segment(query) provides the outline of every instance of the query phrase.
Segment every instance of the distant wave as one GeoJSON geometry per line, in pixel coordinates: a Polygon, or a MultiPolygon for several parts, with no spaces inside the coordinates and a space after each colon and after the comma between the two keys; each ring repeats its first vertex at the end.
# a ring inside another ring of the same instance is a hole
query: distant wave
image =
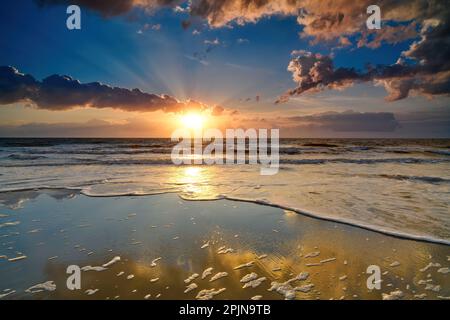
{"type": "MultiPolygon", "coordinates": [[[[56,161],[60,159],[54,159],[55,161],[34,162],[26,163],[0,163],[0,167],[28,167],[51,166],[98,165],[106,165],[104,166],[115,165],[173,165],[173,164],[170,158],[154,159],[114,159],[109,160],[97,159],[69,158],[56,161]]],[[[446,163],[450,162],[450,158],[410,158],[373,158],[361,159],[339,158],[302,159],[280,159],[279,164],[298,165],[314,165],[334,163],[347,164],[380,164],[387,163],[410,164],[427,164],[446,163]]],[[[38,157],[29,160],[42,159],[38,157]]]]}
{"type": "MultiPolygon", "coordinates": [[[[174,143],[168,143],[166,144],[142,144],[138,145],[122,144],[111,144],[99,146],[90,144],[82,145],[47,146],[25,146],[15,147],[9,152],[19,152],[25,154],[50,155],[54,154],[83,155],[117,155],[162,154],[171,154],[174,143]]],[[[391,148],[385,147],[359,146],[345,146],[333,147],[329,146],[325,147],[324,144],[317,144],[314,146],[292,146],[280,144],[279,149],[279,155],[321,154],[342,155],[349,154],[368,154],[379,155],[390,154],[411,155],[418,154],[428,156],[450,156],[450,150],[440,149],[432,149],[420,147],[391,148]]],[[[244,150],[247,155],[251,149],[250,149],[247,145],[244,150]]],[[[223,148],[224,152],[231,150],[224,145],[223,148]]],[[[237,146],[231,152],[238,153],[237,146]]],[[[8,152],[8,148],[6,148],[0,152],[8,152]]]]}
{"type": "MultiPolygon", "coordinates": [[[[356,176],[366,178],[381,178],[397,180],[401,180],[414,181],[428,183],[450,183],[450,179],[432,176],[411,176],[407,175],[389,174],[358,174],[354,175],[350,175],[352,176],[356,176]]],[[[341,175],[345,175],[343,174],[338,174],[341,175]]]]}
{"type": "Polygon", "coordinates": [[[40,155],[41,156],[33,155],[16,154],[12,154],[8,156],[5,158],[16,160],[34,160],[43,159],[47,158],[47,157],[40,155]]]}

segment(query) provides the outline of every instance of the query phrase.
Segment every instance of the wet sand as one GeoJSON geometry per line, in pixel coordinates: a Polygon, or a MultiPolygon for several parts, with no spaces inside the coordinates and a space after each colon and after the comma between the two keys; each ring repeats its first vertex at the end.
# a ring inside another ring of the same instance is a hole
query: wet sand
{"type": "Polygon", "coordinates": [[[190,299],[201,298],[224,299],[376,299],[389,298],[416,299],[444,299],[450,297],[450,246],[397,238],[347,225],[316,219],[276,208],[249,203],[225,200],[207,201],[186,201],[173,194],[133,197],[89,197],[67,190],[44,190],[0,193],[0,297],[4,299],[190,299]],[[82,267],[81,290],[68,291],[66,269],[70,264],[82,267]],[[382,272],[381,290],[368,289],[366,269],[370,265],[378,265],[382,272]]]}

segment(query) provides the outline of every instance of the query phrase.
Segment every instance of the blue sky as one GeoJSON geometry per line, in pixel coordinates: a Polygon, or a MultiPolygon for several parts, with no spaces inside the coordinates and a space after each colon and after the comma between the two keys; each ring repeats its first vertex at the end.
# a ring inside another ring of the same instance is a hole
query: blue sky
{"type": "MultiPolygon", "coordinates": [[[[298,23],[295,16],[272,15],[243,25],[233,24],[229,27],[213,28],[204,20],[199,19],[185,31],[180,24],[189,17],[189,13],[177,13],[171,8],[163,8],[150,13],[138,8],[119,16],[104,18],[99,13],[82,7],[82,30],[70,30],[66,28],[66,5],[38,7],[33,0],[3,2],[0,14],[0,66],[11,66],[40,80],[52,74],[68,75],[84,83],[97,81],[110,85],[159,94],[166,93],[180,100],[193,99],[211,105],[219,105],[253,117],[274,117],[282,111],[287,115],[304,115],[321,112],[353,110],[357,112],[382,112],[407,113],[424,111],[448,114],[448,97],[437,97],[431,100],[418,95],[393,102],[385,102],[386,92],[382,86],[376,86],[372,83],[357,84],[342,91],[328,90],[294,97],[285,104],[275,106],[274,101],[287,90],[296,87],[291,74],[287,69],[293,50],[304,50],[325,55],[332,55],[335,67],[363,69],[367,63],[374,65],[387,65],[394,64],[403,51],[407,50],[419,36],[395,44],[385,43],[377,49],[356,46],[357,36],[347,36],[353,45],[339,49],[336,41],[320,42],[316,45],[311,45],[311,39],[298,36],[304,27],[298,23]],[[217,40],[219,44],[209,45],[204,42],[217,40]],[[197,29],[201,34],[192,34],[197,29]],[[255,101],[258,94],[260,101],[255,101]]],[[[28,110],[18,103],[8,107],[2,107],[3,123],[20,123],[22,114],[28,110]]]]}

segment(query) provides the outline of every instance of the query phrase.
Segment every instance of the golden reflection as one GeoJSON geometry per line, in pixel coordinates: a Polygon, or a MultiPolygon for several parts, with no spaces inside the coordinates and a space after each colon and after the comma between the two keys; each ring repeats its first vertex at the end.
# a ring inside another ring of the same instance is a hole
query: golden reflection
{"type": "MultiPolygon", "coordinates": [[[[322,234],[306,239],[283,239],[276,251],[264,250],[230,234],[216,230],[208,230],[201,239],[209,239],[207,247],[201,248],[202,241],[179,243],[184,248],[176,254],[163,254],[156,267],[152,267],[152,257],[138,255],[137,257],[121,255],[121,261],[101,272],[83,272],[82,288],[98,290],[92,297],[82,291],[57,290],[52,298],[77,299],[152,299],[194,299],[200,290],[226,288],[226,290],[214,299],[249,299],[256,295],[261,295],[265,299],[285,299],[282,294],[268,290],[273,282],[283,283],[304,272],[308,272],[308,278],[301,280],[292,280],[289,284],[293,287],[312,285],[311,289],[306,291],[296,291],[296,299],[380,299],[382,293],[399,288],[412,297],[415,292],[423,292],[424,288],[417,284],[419,279],[412,279],[418,271],[418,266],[407,262],[412,256],[402,247],[410,244],[394,238],[382,248],[378,248],[379,241],[387,239],[378,234],[365,243],[361,239],[357,243],[366,247],[371,252],[365,252],[359,248],[353,253],[351,249],[357,244],[349,245],[344,233],[343,239],[336,238],[331,239],[322,234]],[[379,263],[383,271],[390,271],[383,274],[383,287],[381,291],[366,289],[366,268],[369,263],[379,263]],[[242,278],[252,272],[256,273],[258,277],[266,278],[259,286],[252,288],[243,288],[242,278]],[[187,280],[195,273],[199,275],[192,280],[198,287],[186,294],[187,280]],[[225,277],[214,281],[210,281],[215,274],[227,272],[225,277]],[[213,268],[212,273],[202,278],[202,272],[208,268],[213,268]],[[400,261],[400,265],[390,268],[390,264],[394,259],[400,261]],[[223,253],[223,248],[232,249],[232,252],[223,253]],[[398,251],[391,250],[394,243],[398,251]],[[248,267],[235,268],[250,263],[248,267]],[[128,275],[133,275],[133,279],[127,279],[128,275]]],[[[64,264],[49,263],[46,269],[49,279],[55,279],[58,288],[63,288],[67,277],[64,264]]],[[[105,261],[94,258],[77,263],[80,265],[102,265],[105,261]]],[[[432,277],[445,288],[448,280],[443,277],[438,278],[432,277]]],[[[36,294],[37,299],[43,295],[36,294]]],[[[420,265],[426,265],[425,260],[420,265]]]]}
{"type": "Polygon", "coordinates": [[[185,176],[188,177],[198,178],[201,174],[202,170],[202,168],[198,167],[188,167],[184,169],[185,176]]]}
{"type": "Polygon", "coordinates": [[[180,191],[180,195],[182,198],[191,200],[198,199],[217,199],[217,188],[214,183],[215,172],[216,168],[204,165],[205,166],[182,166],[174,168],[172,172],[172,176],[170,178],[171,183],[177,185],[180,191]]]}

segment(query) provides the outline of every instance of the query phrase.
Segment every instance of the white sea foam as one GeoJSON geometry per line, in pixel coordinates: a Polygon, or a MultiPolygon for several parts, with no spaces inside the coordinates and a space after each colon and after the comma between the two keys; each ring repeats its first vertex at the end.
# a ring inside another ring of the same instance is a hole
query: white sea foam
{"type": "Polygon", "coordinates": [[[382,293],[382,299],[385,300],[399,300],[403,298],[404,297],[404,293],[402,291],[398,290],[394,291],[393,291],[387,294],[388,293],[382,293]]]}
{"type": "Polygon", "coordinates": [[[85,266],[80,269],[83,271],[95,271],[99,272],[102,271],[107,270],[107,268],[100,266],[93,266],[87,265],[89,266],[85,266]]]}
{"type": "Polygon", "coordinates": [[[98,289],[88,289],[84,292],[88,295],[92,295],[98,292],[100,290],[98,289]]]}
{"type": "Polygon", "coordinates": [[[56,289],[56,283],[55,285],[54,281],[46,281],[46,282],[38,284],[35,285],[25,290],[25,292],[31,293],[35,293],[44,291],[55,291],[56,289]]]}
{"type": "Polygon", "coordinates": [[[439,292],[441,290],[441,286],[440,285],[436,285],[429,283],[427,283],[425,287],[425,290],[427,290],[435,292],[439,292]]]}
{"type": "Polygon", "coordinates": [[[245,283],[249,281],[254,280],[258,278],[258,275],[256,273],[252,272],[252,273],[247,274],[242,277],[240,281],[241,283],[245,283]]]}
{"type": "Polygon", "coordinates": [[[5,293],[1,294],[0,295],[0,299],[4,298],[10,295],[15,293],[17,291],[13,290],[10,290],[5,293]]]}
{"type": "Polygon", "coordinates": [[[201,300],[210,300],[215,296],[225,291],[226,289],[227,288],[222,288],[220,289],[206,289],[202,290],[197,294],[196,299],[201,300]]]}
{"type": "Polygon", "coordinates": [[[252,266],[254,265],[254,261],[251,261],[246,263],[236,266],[238,267],[233,268],[235,269],[233,270],[238,270],[243,268],[247,268],[252,266]]]}
{"type": "Polygon", "coordinates": [[[448,267],[443,267],[445,268],[441,268],[436,271],[439,273],[445,274],[450,273],[450,268],[448,267]]]}
{"type": "Polygon", "coordinates": [[[108,262],[102,265],[102,266],[106,268],[112,265],[121,260],[120,256],[116,256],[108,262]]]}
{"type": "Polygon", "coordinates": [[[251,287],[254,288],[258,287],[261,283],[267,280],[265,277],[262,277],[252,280],[249,281],[244,284],[242,288],[247,288],[251,287]]]}
{"type": "Polygon", "coordinates": [[[197,288],[199,286],[195,283],[192,283],[188,285],[184,291],[185,294],[197,288]]]}
{"type": "Polygon", "coordinates": [[[209,281],[212,282],[224,277],[228,276],[228,273],[226,272],[219,272],[217,273],[213,276],[211,277],[209,281]]]}
{"type": "Polygon", "coordinates": [[[159,257],[157,258],[156,258],[152,260],[150,265],[151,267],[155,267],[157,266],[156,262],[157,262],[163,258],[159,257]]]}
{"type": "Polygon", "coordinates": [[[195,279],[200,275],[196,273],[193,274],[183,281],[186,283],[189,283],[195,279]]]}
{"type": "Polygon", "coordinates": [[[208,268],[204,270],[202,274],[201,279],[205,279],[208,276],[212,274],[213,267],[212,269],[212,267],[208,267],[208,268]]]}
{"type": "Polygon", "coordinates": [[[441,267],[441,264],[440,263],[436,263],[430,262],[428,265],[421,269],[420,270],[421,272],[425,272],[431,268],[437,268],[441,267]]]}
{"type": "Polygon", "coordinates": [[[304,256],[305,258],[309,258],[316,257],[320,255],[320,251],[317,251],[309,253],[304,256]]]}

